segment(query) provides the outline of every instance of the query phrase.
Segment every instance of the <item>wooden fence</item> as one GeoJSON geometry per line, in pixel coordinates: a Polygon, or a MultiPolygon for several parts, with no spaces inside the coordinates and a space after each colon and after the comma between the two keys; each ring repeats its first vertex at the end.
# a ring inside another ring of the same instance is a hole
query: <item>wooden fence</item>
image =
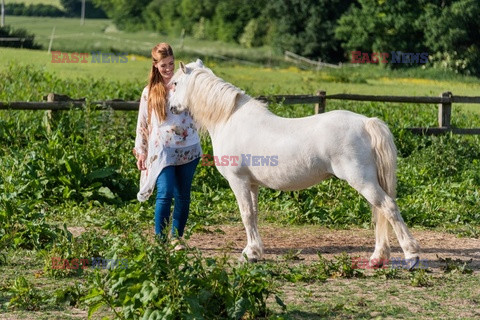
{"type": "MultiPolygon", "coordinates": [[[[386,96],[370,95],[348,94],[337,94],[327,95],[325,91],[318,91],[316,95],[285,95],[263,96],[256,97],[256,99],[267,102],[281,102],[286,105],[299,104],[315,104],[314,113],[321,113],[325,112],[327,100],[339,100],[370,101],[400,103],[431,104],[438,104],[438,127],[420,128],[408,128],[413,132],[419,134],[440,134],[450,132],[457,134],[480,134],[480,128],[453,128],[451,125],[451,112],[453,103],[468,103],[480,104],[480,97],[464,96],[455,96],[450,92],[444,92],[439,97],[413,96],[386,96]]],[[[0,109],[23,110],[48,110],[48,115],[51,119],[52,111],[82,108],[86,103],[85,99],[72,99],[68,96],[51,93],[44,97],[47,102],[0,102],[0,109]]],[[[95,106],[99,109],[110,109],[124,111],[138,111],[139,101],[108,100],[106,101],[88,101],[89,105],[95,106]]]]}
{"type": "Polygon", "coordinates": [[[284,57],[285,61],[293,62],[294,63],[301,66],[306,64],[310,67],[312,66],[316,68],[316,70],[318,70],[324,67],[335,68],[341,68],[342,64],[341,63],[337,65],[323,62],[320,61],[322,60],[315,61],[299,55],[289,51],[285,51],[284,53],[284,57]]]}

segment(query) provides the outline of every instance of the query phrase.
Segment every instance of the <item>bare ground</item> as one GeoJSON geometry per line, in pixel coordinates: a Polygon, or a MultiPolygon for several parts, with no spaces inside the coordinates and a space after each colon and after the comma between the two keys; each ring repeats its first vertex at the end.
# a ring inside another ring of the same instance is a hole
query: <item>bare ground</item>
{"type": "MultiPolygon", "coordinates": [[[[265,254],[264,259],[268,261],[281,259],[284,255],[294,253],[300,250],[298,257],[306,262],[318,260],[317,252],[329,260],[343,252],[347,253],[351,256],[358,256],[362,259],[368,259],[373,252],[375,241],[374,231],[363,229],[334,230],[319,226],[279,226],[268,224],[261,224],[259,228],[265,248],[265,254]]],[[[458,238],[456,235],[437,231],[425,230],[411,230],[421,247],[421,258],[428,267],[436,271],[445,264],[437,257],[456,259],[467,262],[471,260],[469,267],[478,272],[480,268],[480,239],[468,238],[458,238]]],[[[189,245],[197,247],[206,255],[215,255],[227,250],[234,254],[240,256],[243,249],[246,244],[246,235],[242,224],[236,225],[226,225],[210,227],[201,233],[194,233],[188,241],[189,245]]],[[[391,258],[403,259],[403,253],[393,233],[391,239],[391,258]]]]}

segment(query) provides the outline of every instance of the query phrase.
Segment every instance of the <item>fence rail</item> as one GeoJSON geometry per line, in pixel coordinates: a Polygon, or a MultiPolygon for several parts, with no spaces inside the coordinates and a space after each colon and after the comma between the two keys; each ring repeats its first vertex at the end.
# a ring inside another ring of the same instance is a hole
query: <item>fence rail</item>
{"type": "MultiPolygon", "coordinates": [[[[438,127],[420,128],[409,128],[412,132],[420,134],[440,134],[450,132],[457,134],[480,134],[480,128],[455,128],[451,127],[451,111],[453,103],[480,104],[480,96],[455,96],[450,92],[443,92],[439,97],[417,96],[390,96],[347,94],[337,94],[327,95],[325,91],[319,90],[316,95],[284,95],[262,96],[256,97],[256,99],[267,102],[281,102],[286,105],[299,104],[315,104],[314,113],[325,113],[326,104],[327,100],[340,100],[369,101],[399,103],[438,104],[438,127]]],[[[87,103],[85,99],[72,99],[68,96],[51,93],[43,98],[48,102],[0,102],[0,109],[23,110],[47,110],[50,114],[55,111],[64,110],[69,110],[73,108],[82,108],[87,103]]],[[[110,109],[122,111],[134,111],[138,110],[139,101],[108,100],[104,101],[88,101],[88,104],[95,106],[98,110],[110,109]]]]}
{"type": "Polygon", "coordinates": [[[319,61],[315,61],[304,57],[289,51],[285,51],[284,53],[284,57],[285,61],[293,62],[294,63],[298,65],[299,64],[306,64],[310,66],[313,66],[317,68],[317,70],[323,68],[321,67],[337,68],[341,68],[342,64],[341,63],[337,65],[335,64],[327,63],[319,61]]]}

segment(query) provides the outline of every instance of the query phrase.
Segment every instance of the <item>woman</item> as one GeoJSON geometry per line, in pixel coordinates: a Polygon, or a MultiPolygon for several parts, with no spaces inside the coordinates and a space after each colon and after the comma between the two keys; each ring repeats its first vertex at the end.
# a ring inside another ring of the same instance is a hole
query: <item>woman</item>
{"type": "MultiPolygon", "coordinates": [[[[143,90],[139,107],[134,154],[137,159],[137,168],[141,170],[140,187],[137,197],[139,201],[147,200],[156,186],[157,190],[155,213],[155,235],[164,241],[165,229],[169,222],[171,204],[174,197],[173,223],[171,233],[175,239],[183,236],[184,230],[189,212],[191,186],[194,173],[202,153],[199,137],[190,114],[186,112],[177,115],[170,112],[168,105],[168,96],[173,88],[168,84],[174,73],[174,55],[171,46],[166,43],[160,43],[153,48],[151,53],[153,61],[148,84],[143,90]]],[[[177,245],[176,250],[183,249],[182,245],[177,245]]]]}

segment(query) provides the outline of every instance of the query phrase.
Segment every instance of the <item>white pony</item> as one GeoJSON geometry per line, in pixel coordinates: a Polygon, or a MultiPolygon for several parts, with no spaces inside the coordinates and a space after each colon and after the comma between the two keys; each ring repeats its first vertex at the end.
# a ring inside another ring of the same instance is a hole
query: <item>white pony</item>
{"type": "Polygon", "coordinates": [[[222,160],[222,165],[217,165],[217,169],[228,181],[236,197],[247,236],[247,244],[243,252],[250,262],[262,258],[264,248],[257,226],[258,194],[259,186],[280,190],[298,190],[307,188],[333,176],[345,180],[362,195],[366,198],[372,207],[376,238],[375,250],[370,259],[370,265],[378,267],[389,261],[390,253],[388,222],[392,225],[404,254],[409,269],[413,269],[419,261],[419,246],[405,224],[395,201],[396,189],[396,150],[391,133],[385,123],[376,118],[370,118],[348,111],[334,111],[302,118],[285,118],[277,116],[268,110],[265,104],[256,100],[231,84],[219,78],[199,60],[186,65],[182,63],[171,81],[176,87],[169,100],[171,110],[178,113],[188,109],[199,126],[208,130],[212,140],[214,156],[222,160]]]}

